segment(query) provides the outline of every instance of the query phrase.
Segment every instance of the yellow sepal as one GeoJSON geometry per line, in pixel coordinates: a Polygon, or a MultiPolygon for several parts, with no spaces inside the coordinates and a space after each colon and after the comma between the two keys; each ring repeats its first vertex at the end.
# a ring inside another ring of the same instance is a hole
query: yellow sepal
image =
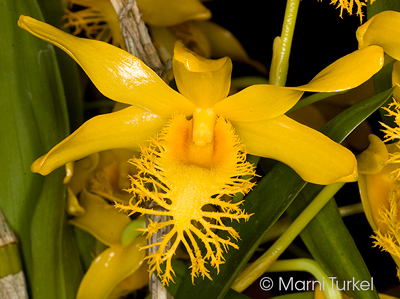
{"type": "Polygon", "coordinates": [[[357,87],[369,79],[383,67],[384,59],[383,49],[378,46],[372,46],[359,50],[357,50],[335,61],[316,75],[308,84],[293,88],[304,91],[315,92],[335,92],[347,90],[357,87]]]}
{"type": "Polygon", "coordinates": [[[109,44],[99,41],[75,37],[47,24],[25,16],[20,16],[18,25],[32,34],[60,48],[72,57],[83,69],[102,94],[115,101],[146,108],[156,114],[165,117],[171,117],[173,113],[178,111],[187,115],[190,115],[194,108],[191,102],[168,86],[162,79],[139,59],[125,51],[109,44]]]}

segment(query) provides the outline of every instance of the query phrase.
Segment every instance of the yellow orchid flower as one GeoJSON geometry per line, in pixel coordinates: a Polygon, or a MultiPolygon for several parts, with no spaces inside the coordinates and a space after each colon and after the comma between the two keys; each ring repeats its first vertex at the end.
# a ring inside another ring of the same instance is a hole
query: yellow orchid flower
{"type": "MultiPolygon", "coordinates": [[[[396,141],[396,143],[385,145],[383,141],[378,137],[372,134],[369,136],[370,144],[367,150],[360,154],[358,158],[360,178],[358,182],[363,206],[367,218],[374,232],[374,246],[379,246],[381,249],[390,253],[398,266],[398,270],[397,275],[400,280],[400,222],[398,216],[399,209],[398,204],[400,193],[400,168],[398,164],[400,156],[400,141],[399,127],[392,128],[382,123],[384,127],[385,141],[396,141]]],[[[384,108],[389,114],[387,115],[395,117],[395,123],[400,127],[400,103],[394,101],[388,108],[384,108]]]]}
{"type": "Polygon", "coordinates": [[[146,252],[139,250],[147,244],[145,237],[139,237],[132,239],[123,238],[124,233],[128,228],[134,222],[140,222],[144,223],[144,219],[139,219],[132,221],[125,215],[115,210],[113,206],[108,203],[102,198],[83,189],[79,196],[79,201],[85,212],[69,221],[72,224],[90,233],[105,245],[110,247],[94,258],[80,285],[77,295],[77,299],[94,298],[118,298],[143,287],[148,284],[147,263],[143,262],[146,252]],[[125,282],[131,282],[130,286],[125,282]]]}
{"type": "Polygon", "coordinates": [[[161,245],[158,251],[148,257],[151,273],[156,270],[161,275],[160,263],[166,262],[166,269],[162,277],[164,285],[172,279],[171,259],[179,243],[184,243],[192,263],[192,278],[201,275],[211,278],[205,265],[207,259],[215,269],[224,261],[222,252],[230,247],[239,248],[229,239],[220,238],[213,230],[225,230],[235,239],[239,238],[237,231],[221,222],[226,218],[233,220],[247,219],[251,217],[239,208],[240,204],[222,200],[222,196],[248,192],[255,184],[249,179],[242,179],[246,175],[254,177],[254,167],[244,160],[246,152],[256,155],[276,159],[289,165],[307,181],[318,184],[331,184],[335,182],[353,181],[357,179],[356,159],[350,151],[318,132],[298,123],[284,115],[300,98],[305,91],[322,92],[346,90],[357,86],[367,80],[381,68],[383,63],[383,52],[381,47],[372,46],[354,52],[338,60],[323,70],[307,84],[297,87],[280,87],[268,84],[251,86],[232,96],[228,96],[232,64],[229,58],[208,60],[190,51],[179,41],[175,45],[173,68],[179,93],[172,89],[140,60],[117,47],[98,41],[78,38],[29,17],[21,16],[18,23],[20,27],[66,51],[86,72],[91,80],[104,95],[116,101],[133,105],[122,110],[92,118],[71,135],[32,164],[32,171],[45,175],[68,162],[77,160],[96,152],[114,148],[141,150],[141,157],[130,160],[140,172],[132,177],[130,191],[139,197],[139,202],[126,205],[116,204],[118,208],[136,213],[172,216],[171,220],[163,223],[151,223],[144,231],[150,236],[162,227],[172,225],[172,230],[159,242],[146,247],[161,245]],[[143,208],[138,204],[151,199],[166,210],[160,211],[143,208]],[[210,204],[218,206],[222,212],[207,212],[203,207],[210,204]],[[204,244],[207,253],[203,256],[196,241],[197,236],[204,244]],[[171,238],[175,238],[170,247],[167,243],[171,238]]]}

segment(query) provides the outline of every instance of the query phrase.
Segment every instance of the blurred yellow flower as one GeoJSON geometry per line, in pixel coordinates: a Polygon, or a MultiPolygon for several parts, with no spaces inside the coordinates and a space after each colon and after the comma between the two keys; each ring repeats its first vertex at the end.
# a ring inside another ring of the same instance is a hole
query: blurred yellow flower
{"type": "Polygon", "coordinates": [[[77,35],[83,33],[89,38],[113,43],[114,45],[125,49],[125,44],[120,31],[120,24],[118,18],[110,0],[97,0],[94,2],[90,0],[67,0],[68,4],[68,9],[65,9],[65,14],[62,19],[65,20],[64,28],[67,27],[73,29],[72,34],[77,35]],[[77,11],[73,10],[75,4],[85,8],[77,11]]]}
{"type": "MultiPolygon", "coordinates": [[[[360,193],[366,216],[375,233],[374,238],[374,246],[379,246],[381,249],[390,253],[397,264],[400,268],[400,229],[398,200],[400,195],[400,134],[399,128],[400,124],[400,104],[395,101],[388,108],[384,108],[388,113],[389,116],[394,116],[398,127],[392,128],[383,123],[385,136],[385,142],[396,141],[395,143],[387,145],[375,135],[369,135],[370,145],[358,158],[360,177],[358,183],[359,183],[360,193]]],[[[398,268],[398,276],[400,280],[400,269],[398,268]]]]}
{"type": "MultiPolygon", "coordinates": [[[[174,42],[181,39],[187,48],[206,58],[227,56],[236,61],[249,64],[261,73],[266,74],[266,68],[261,63],[250,58],[241,44],[231,32],[212,22],[208,21],[211,17],[211,13],[199,0],[172,0],[168,1],[152,0],[137,0],[137,4],[143,20],[148,26],[155,44],[159,50],[160,55],[164,62],[173,56],[174,42]]],[[[74,35],[85,33],[88,38],[109,42],[125,50],[125,46],[121,34],[118,17],[110,0],[67,0],[70,7],[63,18],[67,21],[64,26],[72,28],[74,35]],[[75,5],[85,8],[77,11],[71,10],[75,5]]]]}
{"type": "Polygon", "coordinates": [[[93,260],[80,285],[77,295],[77,299],[92,298],[119,298],[148,284],[147,264],[143,260],[146,254],[139,249],[147,244],[144,237],[136,238],[140,233],[131,233],[131,226],[145,227],[145,220],[141,218],[132,220],[116,210],[112,202],[128,203],[130,198],[129,194],[122,190],[130,186],[128,174],[133,175],[136,171],[136,167],[125,162],[136,153],[132,151],[115,149],[93,154],[76,162],[68,163],[67,170],[67,176],[64,181],[68,185],[67,212],[75,217],[68,222],[93,235],[100,242],[109,247],[100,253],[92,252],[96,256],[93,260]]]}
{"type": "Polygon", "coordinates": [[[253,187],[254,167],[246,161],[246,153],[276,159],[289,165],[306,181],[318,184],[353,181],[357,179],[356,159],[350,151],[318,132],[294,121],[284,114],[297,103],[305,91],[318,92],[340,91],[354,88],[367,80],[381,68],[383,63],[383,50],[377,46],[371,46],[354,52],[338,60],[323,70],[307,84],[296,87],[282,87],[265,84],[251,86],[229,97],[232,63],[227,57],[216,60],[206,59],[189,50],[180,42],[175,43],[173,69],[179,93],[171,88],[140,60],[119,48],[99,41],[77,38],[53,27],[25,16],[21,16],[18,24],[23,29],[63,49],[85,70],[91,80],[104,95],[116,101],[132,105],[122,110],[95,117],[85,123],[76,131],[32,164],[32,171],[45,175],[56,168],[94,153],[115,148],[141,151],[141,158],[132,158],[131,162],[138,170],[138,174],[132,176],[130,189],[139,199],[138,204],[133,197],[129,205],[115,204],[119,208],[135,213],[169,215],[172,219],[163,223],[152,223],[144,230],[150,236],[162,227],[172,225],[172,230],[159,242],[150,246],[162,245],[157,252],[149,256],[150,272],[157,270],[166,285],[172,278],[171,259],[179,243],[184,243],[192,263],[192,278],[200,275],[209,277],[206,259],[216,269],[224,262],[223,253],[229,246],[238,247],[230,238],[224,239],[214,233],[214,229],[226,231],[235,239],[239,238],[236,231],[222,222],[222,218],[247,219],[251,217],[239,208],[240,204],[222,200],[223,195],[231,196],[239,192],[246,193],[253,187]],[[158,211],[141,207],[140,203],[151,199],[166,210],[158,211]],[[203,208],[210,204],[218,206],[221,212],[210,212],[203,208]],[[206,254],[201,253],[195,237],[204,243],[206,254]],[[166,253],[162,252],[171,238],[176,238],[166,253]],[[163,276],[160,264],[165,262],[167,266],[163,276]]]}

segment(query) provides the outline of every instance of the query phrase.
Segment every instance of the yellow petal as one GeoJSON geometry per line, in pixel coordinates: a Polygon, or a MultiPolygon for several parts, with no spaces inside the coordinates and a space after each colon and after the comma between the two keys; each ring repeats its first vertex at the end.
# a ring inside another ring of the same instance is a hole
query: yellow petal
{"type": "Polygon", "coordinates": [[[358,165],[358,169],[359,173],[368,174],[379,174],[382,170],[386,164],[389,158],[389,156],[387,148],[383,141],[375,135],[371,134],[368,137],[370,144],[368,148],[364,151],[357,157],[358,165]]]}
{"type": "Polygon", "coordinates": [[[155,26],[171,26],[191,20],[205,20],[211,18],[211,13],[199,0],[171,0],[167,1],[161,0],[137,0],[138,7],[143,19],[147,24],[155,26]]]}
{"type": "Polygon", "coordinates": [[[79,197],[79,203],[85,211],[83,215],[73,218],[70,223],[93,235],[96,239],[109,246],[121,244],[121,236],[124,229],[131,221],[127,215],[120,212],[102,198],[89,192],[84,188],[79,197]]]}
{"type": "Polygon", "coordinates": [[[339,59],[327,67],[314,77],[308,84],[293,88],[300,90],[314,92],[335,92],[347,90],[358,86],[365,82],[381,69],[384,61],[383,50],[380,46],[371,46],[364,49],[355,51],[339,59]]]}
{"type": "Polygon", "coordinates": [[[146,253],[144,250],[140,251],[140,247],[146,246],[146,241],[144,237],[138,237],[131,245],[124,249],[120,246],[114,246],[107,249],[102,253],[93,261],[84,277],[78,290],[77,299],[84,299],[91,298],[106,299],[117,285],[123,280],[139,269],[143,262],[142,261],[146,253]]]}
{"type": "Polygon", "coordinates": [[[243,141],[248,152],[255,155],[274,159],[283,162],[293,169],[305,180],[312,183],[324,185],[331,184],[337,182],[348,182],[357,180],[357,163],[355,157],[349,150],[320,133],[301,124],[293,120],[286,116],[282,116],[271,119],[255,122],[232,122],[236,132],[243,141]]]}
{"type": "Polygon", "coordinates": [[[132,106],[125,109],[111,113],[97,116],[89,120],[68,137],[54,147],[45,155],[38,159],[31,165],[31,171],[46,175],[55,169],[69,162],[83,158],[93,153],[105,150],[119,148],[130,149],[140,151],[140,144],[148,139],[161,129],[168,119],[163,118],[149,112],[139,107],[132,106]]]}
{"type": "Polygon", "coordinates": [[[222,116],[231,121],[236,121],[251,122],[273,118],[282,115],[295,105],[302,96],[304,92],[289,88],[266,84],[262,84],[258,85],[253,85],[217,103],[214,108],[217,115],[222,116]]]}
{"type": "Polygon", "coordinates": [[[181,94],[193,102],[197,108],[212,108],[215,104],[217,102],[223,99],[228,95],[230,87],[232,64],[231,60],[227,57],[216,60],[206,59],[187,49],[182,42],[178,41],[175,44],[173,62],[173,68],[177,86],[181,94]]]}
{"type": "Polygon", "coordinates": [[[226,56],[230,57],[234,61],[236,61],[248,64],[263,74],[267,73],[266,67],[261,63],[255,60],[251,59],[239,41],[231,32],[219,25],[215,23],[208,21],[197,21],[196,23],[199,28],[204,31],[208,39],[208,41],[211,47],[211,53],[212,57],[217,57],[217,58],[226,56]]]}
{"type": "Polygon", "coordinates": [[[374,16],[364,24],[357,29],[356,36],[359,43],[359,49],[365,48],[371,45],[377,45],[383,48],[386,53],[391,56],[397,60],[400,60],[400,13],[393,11],[384,11],[374,16]]]}
{"type": "Polygon", "coordinates": [[[32,34],[62,49],[74,59],[84,70],[102,94],[115,101],[138,106],[144,108],[164,117],[170,117],[174,112],[179,111],[187,115],[193,111],[193,104],[168,86],[161,78],[136,57],[121,49],[103,42],[75,37],[47,24],[25,16],[21,16],[18,22],[18,25],[32,34]]]}
{"type": "Polygon", "coordinates": [[[250,86],[242,91],[227,98],[215,105],[215,109],[216,113],[232,121],[250,122],[269,119],[283,114],[295,105],[301,97],[304,91],[317,92],[330,92],[347,90],[358,86],[366,81],[378,71],[380,70],[383,64],[383,53],[382,48],[376,46],[372,46],[365,49],[358,50],[339,59],[327,67],[314,77],[308,84],[296,87],[281,87],[273,85],[263,84],[250,86]]]}

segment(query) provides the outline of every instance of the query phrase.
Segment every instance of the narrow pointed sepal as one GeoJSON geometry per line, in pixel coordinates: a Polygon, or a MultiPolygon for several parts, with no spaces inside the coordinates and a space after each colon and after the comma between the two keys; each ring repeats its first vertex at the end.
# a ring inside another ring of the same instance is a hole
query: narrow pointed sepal
{"type": "Polygon", "coordinates": [[[173,113],[178,111],[186,115],[190,115],[194,108],[191,102],[168,86],[162,79],[139,59],[125,51],[109,44],[99,41],[75,37],[47,24],[26,16],[20,16],[18,25],[32,34],[60,48],[73,58],[83,69],[102,94],[115,101],[145,108],[150,111],[164,117],[171,117],[173,113]]]}

